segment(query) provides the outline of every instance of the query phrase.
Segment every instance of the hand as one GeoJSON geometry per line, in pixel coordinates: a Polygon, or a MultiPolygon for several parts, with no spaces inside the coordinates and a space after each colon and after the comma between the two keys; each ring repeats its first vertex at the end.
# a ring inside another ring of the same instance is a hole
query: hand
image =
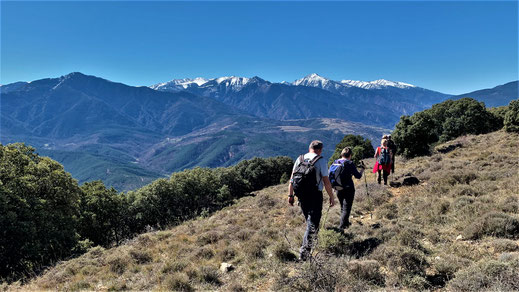
{"type": "Polygon", "coordinates": [[[293,196],[289,196],[288,201],[289,205],[292,206],[294,205],[294,197],[293,196]]]}
{"type": "Polygon", "coordinates": [[[330,207],[333,207],[335,205],[335,201],[333,196],[330,196],[329,201],[330,207]]]}

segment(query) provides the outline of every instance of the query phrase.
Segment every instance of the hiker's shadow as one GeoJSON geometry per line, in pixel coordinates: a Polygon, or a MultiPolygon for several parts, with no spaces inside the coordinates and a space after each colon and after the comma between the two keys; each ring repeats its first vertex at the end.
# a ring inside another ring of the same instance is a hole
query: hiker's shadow
{"type": "Polygon", "coordinates": [[[340,235],[344,237],[346,243],[343,250],[342,249],[343,254],[348,255],[352,257],[359,258],[368,255],[376,249],[383,241],[376,237],[372,237],[366,238],[362,240],[356,240],[354,234],[349,232],[345,232],[341,229],[336,227],[328,227],[327,230],[331,230],[336,232],[340,234],[340,235]]]}

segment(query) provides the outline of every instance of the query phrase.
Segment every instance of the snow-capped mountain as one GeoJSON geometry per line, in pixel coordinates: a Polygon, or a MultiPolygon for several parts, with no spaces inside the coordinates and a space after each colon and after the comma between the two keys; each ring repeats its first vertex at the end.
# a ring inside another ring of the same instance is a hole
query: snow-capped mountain
{"type": "Polygon", "coordinates": [[[176,79],[163,83],[159,83],[151,86],[149,87],[156,90],[167,91],[181,91],[186,89],[191,86],[195,85],[199,86],[208,82],[209,80],[210,79],[200,78],[202,77],[198,77],[193,79],[189,78],[180,79],[176,79]]]}
{"type": "Polygon", "coordinates": [[[347,86],[352,86],[361,88],[366,89],[383,89],[389,87],[393,87],[402,89],[409,88],[416,88],[416,86],[408,83],[391,81],[383,79],[378,80],[366,82],[366,81],[345,80],[341,80],[340,83],[347,86]]]}
{"type": "Polygon", "coordinates": [[[311,73],[313,74],[308,75],[301,79],[297,80],[292,83],[292,85],[299,86],[304,86],[315,87],[323,89],[330,91],[334,93],[339,93],[343,87],[346,87],[344,85],[340,83],[323,77],[315,73],[311,73]]]}
{"type": "Polygon", "coordinates": [[[290,83],[286,82],[272,83],[257,77],[250,78],[233,76],[208,79],[198,78],[198,83],[190,79],[180,79],[152,86],[153,89],[172,92],[185,91],[198,95],[212,98],[256,116],[277,119],[304,119],[314,117],[320,117],[324,115],[348,119],[355,121],[380,125],[395,124],[401,115],[408,114],[421,110],[444,100],[450,96],[445,94],[425,89],[401,82],[390,81],[382,79],[368,82],[347,80],[337,81],[329,79],[314,73],[290,83]],[[384,111],[377,107],[385,108],[384,111]],[[379,114],[385,111],[384,115],[379,114]],[[342,108],[347,105],[347,109],[342,108]]]}
{"type": "Polygon", "coordinates": [[[149,87],[156,90],[174,92],[179,91],[186,90],[190,88],[196,88],[201,87],[206,84],[210,86],[217,85],[222,85],[227,87],[233,90],[239,90],[249,82],[251,78],[231,76],[229,77],[221,77],[217,78],[209,79],[198,77],[194,79],[189,78],[181,79],[176,79],[163,83],[158,83],[149,87]]]}

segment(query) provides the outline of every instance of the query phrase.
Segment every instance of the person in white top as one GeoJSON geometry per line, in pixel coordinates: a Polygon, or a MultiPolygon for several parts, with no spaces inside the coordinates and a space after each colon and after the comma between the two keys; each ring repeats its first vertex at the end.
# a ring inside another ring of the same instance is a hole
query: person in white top
{"type": "Polygon", "coordinates": [[[317,234],[322,213],[323,201],[323,196],[322,191],[324,187],[329,196],[329,204],[331,208],[335,203],[332,187],[328,175],[328,169],[326,161],[322,156],[323,144],[321,141],[313,140],[309,147],[309,152],[301,156],[296,159],[290,181],[288,191],[289,203],[292,207],[294,203],[294,191],[298,198],[303,214],[307,223],[306,231],[303,238],[303,242],[300,251],[300,260],[307,260],[310,255],[314,238],[317,234]],[[315,177],[306,177],[302,174],[311,166],[313,168],[311,173],[315,172],[315,177]]]}

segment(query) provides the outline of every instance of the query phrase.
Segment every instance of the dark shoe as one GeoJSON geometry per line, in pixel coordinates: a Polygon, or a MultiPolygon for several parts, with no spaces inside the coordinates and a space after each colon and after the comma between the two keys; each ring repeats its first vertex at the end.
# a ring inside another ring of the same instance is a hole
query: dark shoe
{"type": "Polygon", "coordinates": [[[306,253],[301,253],[298,259],[298,261],[302,262],[307,261],[309,257],[309,253],[304,252],[306,253]]]}
{"type": "Polygon", "coordinates": [[[349,223],[347,223],[343,225],[339,226],[339,229],[343,230],[349,228],[351,225],[351,223],[347,222],[349,223]]]}

